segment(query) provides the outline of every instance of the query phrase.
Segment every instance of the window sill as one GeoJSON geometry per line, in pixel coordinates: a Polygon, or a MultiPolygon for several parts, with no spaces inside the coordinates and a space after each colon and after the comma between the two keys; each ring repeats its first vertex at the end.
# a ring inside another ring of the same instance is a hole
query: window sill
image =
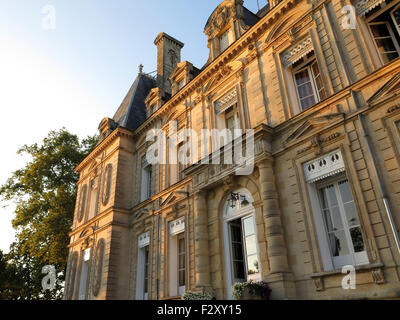
{"type": "MultiPolygon", "coordinates": [[[[357,266],[355,268],[355,272],[371,272],[373,281],[374,283],[379,285],[385,283],[384,276],[382,270],[384,266],[381,262],[370,264],[365,265],[357,266]]],[[[317,291],[325,291],[324,278],[340,275],[344,275],[341,270],[333,270],[331,271],[325,271],[312,274],[310,277],[313,281],[317,291]]]]}

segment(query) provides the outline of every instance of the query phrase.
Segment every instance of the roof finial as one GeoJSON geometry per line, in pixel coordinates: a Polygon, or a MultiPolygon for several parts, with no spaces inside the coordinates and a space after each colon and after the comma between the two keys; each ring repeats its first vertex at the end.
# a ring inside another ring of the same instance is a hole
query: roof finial
{"type": "Polygon", "coordinates": [[[139,74],[142,74],[143,73],[143,69],[144,67],[141,63],[139,66],[139,74]]]}

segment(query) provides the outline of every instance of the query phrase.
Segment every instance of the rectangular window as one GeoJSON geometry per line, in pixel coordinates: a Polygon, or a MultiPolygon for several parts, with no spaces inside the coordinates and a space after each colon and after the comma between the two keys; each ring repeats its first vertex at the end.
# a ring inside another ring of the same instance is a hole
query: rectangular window
{"type": "Polygon", "coordinates": [[[326,98],[326,92],[323,83],[320,71],[318,64],[316,60],[313,55],[306,58],[308,59],[304,58],[294,65],[294,71],[295,83],[298,96],[300,104],[302,110],[305,110],[316,104],[318,102],[326,98]]]}
{"type": "Polygon", "coordinates": [[[148,300],[149,287],[150,257],[150,231],[142,234],[138,236],[138,249],[137,260],[136,281],[136,300],[148,300]]]}
{"type": "Polygon", "coordinates": [[[145,156],[143,156],[141,162],[141,175],[142,173],[141,180],[141,201],[144,201],[150,198],[152,194],[152,165],[148,164],[145,156]]]}
{"type": "Polygon", "coordinates": [[[181,296],[185,292],[186,288],[186,259],[185,226],[185,221],[183,217],[169,223],[169,252],[168,257],[169,279],[168,277],[169,285],[169,296],[172,297],[181,296]]]}
{"type": "Polygon", "coordinates": [[[229,229],[231,245],[231,251],[233,282],[243,282],[253,280],[258,280],[260,276],[256,234],[254,216],[253,215],[232,221],[229,224],[229,229]]]}
{"type": "Polygon", "coordinates": [[[391,6],[387,3],[383,3],[366,14],[366,18],[372,39],[383,64],[387,64],[400,56],[400,49],[399,45],[400,37],[400,5],[391,6]]]}
{"type": "Polygon", "coordinates": [[[228,48],[230,44],[229,39],[229,31],[226,31],[222,36],[221,35],[219,39],[220,49],[220,53],[222,53],[228,48]]]}
{"type": "Polygon", "coordinates": [[[148,290],[149,272],[149,246],[147,246],[143,249],[144,251],[144,285],[143,283],[144,288],[143,293],[144,291],[144,299],[147,300],[148,296],[148,290]]]}
{"type": "Polygon", "coordinates": [[[185,279],[186,279],[185,275],[186,271],[186,260],[185,243],[185,239],[183,235],[178,236],[178,285],[180,288],[185,286],[186,282],[185,279]]]}
{"type": "Polygon", "coordinates": [[[384,64],[386,64],[395,59],[399,57],[399,49],[397,43],[390,25],[388,22],[377,22],[369,24],[372,35],[379,53],[382,59],[384,64]]]}
{"type": "Polygon", "coordinates": [[[318,195],[322,217],[325,226],[326,236],[330,253],[332,257],[334,269],[340,268],[346,265],[359,265],[367,263],[368,261],[360,224],[354,201],[350,187],[349,182],[346,178],[341,178],[327,184],[317,184],[318,195]]]}

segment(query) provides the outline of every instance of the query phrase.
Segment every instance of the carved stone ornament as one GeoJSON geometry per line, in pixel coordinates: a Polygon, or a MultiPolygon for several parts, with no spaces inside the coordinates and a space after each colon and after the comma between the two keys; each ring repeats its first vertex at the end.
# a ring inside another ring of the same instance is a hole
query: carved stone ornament
{"type": "Polygon", "coordinates": [[[361,0],[355,5],[356,11],[358,16],[362,16],[364,15],[382,3],[386,1],[384,0],[361,0]]]}
{"type": "Polygon", "coordinates": [[[320,292],[318,291],[324,291],[324,279],[321,277],[316,277],[318,278],[314,278],[313,280],[316,290],[316,291],[320,292]]]}
{"type": "Polygon", "coordinates": [[[385,282],[384,276],[381,268],[377,268],[370,271],[372,272],[372,276],[375,283],[376,284],[381,285],[379,284],[384,284],[385,282]]]}
{"type": "Polygon", "coordinates": [[[150,243],[150,231],[149,231],[140,235],[139,234],[138,241],[138,247],[141,248],[148,246],[150,243]]]}
{"type": "Polygon", "coordinates": [[[304,39],[293,46],[285,52],[283,53],[282,58],[282,62],[283,64],[286,68],[290,66],[307,55],[309,53],[313,51],[314,49],[312,42],[311,37],[307,37],[309,38],[304,39]]]}
{"type": "Polygon", "coordinates": [[[229,19],[231,16],[231,11],[229,7],[225,6],[221,6],[221,7],[216,9],[216,10],[212,15],[207,23],[205,30],[206,34],[211,37],[212,35],[217,33],[228,23],[229,19]]]}
{"type": "Polygon", "coordinates": [[[169,223],[170,236],[172,236],[176,235],[185,231],[185,218],[183,217],[169,223]]]}
{"type": "Polygon", "coordinates": [[[307,182],[310,184],[323,179],[327,177],[332,176],[345,171],[345,167],[341,151],[338,150],[320,158],[312,161],[304,165],[304,171],[307,182]]]}

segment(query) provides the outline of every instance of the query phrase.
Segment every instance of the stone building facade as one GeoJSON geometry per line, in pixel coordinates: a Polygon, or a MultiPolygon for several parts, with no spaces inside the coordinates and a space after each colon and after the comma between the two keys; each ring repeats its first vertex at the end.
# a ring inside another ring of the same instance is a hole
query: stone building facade
{"type": "Polygon", "coordinates": [[[231,284],[242,281],[264,280],[272,287],[272,299],[322,299],[395,298],[400,296],[400,250],[399,243],[400,209],[400,0],[292,0],[272,1],[257,13],[249,12],[241,0],[225,0],[212,13],[205,27],[210,55],[202,69],[180,59],[183,43],[162,32],[154,42],[158,49],[156,78],[143,73],[143,68],[113,118],[105,118],[100,125],[100,141],[96,148],[76,169],[80,176],[76,208],[72,227],[65,293],[65,299],[178,299],[184,291],[210,291],[219,299],[231,299],[231,284]],[[237,174],[244,164],[238,162],[215,164],[232,149],[232,144],[224,142],[201,158],[199,153],[194,163],[152,164],[146,155],[157,142],[149,138],[149,132],[164,131],[169,149],[154,152],[168,160],[194,156],[196,147],[185,129],[191,129],[200,136],[201,130],[224,129],[229,132],[242,128],[243,135],[235,136],[233,151],[243,151],[254,142],[254,165],[248,174],[237,174]],[[356,271],[356,289],[346,291],[342,286],[342,267],[351,265],[356,271]]]}

